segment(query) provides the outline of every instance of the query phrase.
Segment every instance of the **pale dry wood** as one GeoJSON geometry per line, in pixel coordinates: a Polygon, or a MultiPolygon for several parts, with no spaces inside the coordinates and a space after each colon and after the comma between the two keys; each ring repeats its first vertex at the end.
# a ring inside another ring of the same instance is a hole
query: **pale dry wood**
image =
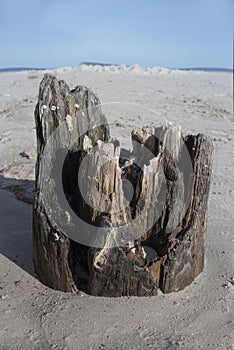
{"type": "MultiPolygon", "coordinates": [[[[79,150],[83,141],[83,137],[78,138],[78,134],[82,136],[84,130],[93,143],[97,140],[106,140],[109,136],[109,132],[106,120],[101,112],[99,99],[94,93],[85,87],[78,86],[72,91],[64,81],[57,80],[56,77],[46,74],[40,85],[38,102],[35,111],[35,116],[37,135],[38,154],[36,168],[36,191],[33,213],[33,242],[34,262],[36,271],[41,281],[47,285],[59,290],[68,291],[76,291],[77,287],[74,281],[73,270],[73,260],[74,255],[72,243],[65,233],[58,230],[54,224],[50,222],[41,197],[47,195],[48,200],[54,201],[49,197],[56,185],[52,178],[45,177],[45,166],[41,166],[41,158],[45,147],[48,141],[51,144],[49,149],[51,153],[56,152],[64,140],[64,149],[69,148],[69,153],[65,161],[64,177],[66,178],[66,173],[73,174],[72,168],[77,169],[77,164],[79,157],[79,150]],[[93,128],[93,125],[104,125],[100,127],[93,128]]],[[[66,195],[68,199],[70,195],[70,206],[73,205],[74,199],[71,195],[73,191],[77,192],[76,185],[76,180],[70,176],[66,189],[66,195]]],[[[58,206],[58,215],[64,215],[58,206]]],[[[55,172],[56,170],[56,160],[55,158],[55,172]]]]}
{"type": "Polygon", "coordinates": [[[99,101],[96,95],[86,88],[80,87],[70,91],[66,84],[50,76],[45,76],[40,87],[39,100],[35,112],[38,140],[38,159],[36,169],[36,194],[33,215],[33,234],[35,267],[41,281],[58,290],[69,291],[84,290],[92,295],[115,296],[131,295],[144,296],[156,295],[159,287],[164,293],[180,290],[192,282],[203,268],[210,180],[211,176],[213,146],[211,140],[203,135],[183,137],[180,127],[169,124],[156,128],[137,128],[132,131],[133,152],[122,150],[116,140],[110,140],[108,127],[99,107],[99,101]],[[70,239],[51,222],[40,196],[46,190],[48,201],[53,200],[50,189],[57,185],[44,178],[43,168],[40,164],[42,152],[52,133],[60,124],[62,127],[50,148],[52,153],[63,139],[69,151],[64,163],[62,188],[69,204],[76,214],[89,224],[96,226],[97,235],[93,238],[92,247],[85,246],[70,239]],[[79,138],[80,130],[89,130],[89,124],[92,128],[79,138]],[[88,106],[80,119],[77,113],[88,106]],[[191,175],[188,170],[189,167],[188,158],[191,165],[191,175]],[[91,126],[104,124],[96,128],[91,126]],[[78,187],[78,172],[80,179],[78,187]],[[129,183],[132,191],[129,192],[129,183]]]}

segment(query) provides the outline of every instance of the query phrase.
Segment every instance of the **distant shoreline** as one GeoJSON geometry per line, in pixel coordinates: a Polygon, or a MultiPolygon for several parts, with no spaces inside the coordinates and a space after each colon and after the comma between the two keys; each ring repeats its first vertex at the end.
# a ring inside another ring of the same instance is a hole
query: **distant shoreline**
{"type": "MultiPolygon", "coordinates": [[[[169,68],[167,69],[186,71],[194,71],[213,72],[222,72],[233,73],[233,69],[225,68],[199,67],[189,67],[187,68],[169,68]]],[[[0,68],[0,73],[7,72],[13,72],[32,71],[39,71],[56,69],[58,68],[45,68],[25,67],[9,67],[7,68],[0,68]]],[[[104,66],[120,66],[122,65],[116,64],[104,63],[84,62],[83,61],[80,65],[104,66]]],[[[125,66],[130,67],[130,64],[125,66]]]]}
{"type": "Polygon", "coordinates": [[[29,71],[40,71],[49,69],[47,68],[41,68],[25,67],[10,67],[8,68],[0,68],[0,73],[3,72],[14,72],[29,71]]]}

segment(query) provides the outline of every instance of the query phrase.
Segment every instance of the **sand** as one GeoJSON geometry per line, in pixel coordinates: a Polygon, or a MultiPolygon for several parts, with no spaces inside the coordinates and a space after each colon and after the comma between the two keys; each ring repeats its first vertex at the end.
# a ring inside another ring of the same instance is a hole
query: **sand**
{"type": "Polygon", "coordinates": [[[181,125],[185,133],[206,133],[213,139],[215,148],[206,245],[206,261],[204,271],[192,284],[183,291],[149,298],[105,298],[93,297],[80,292],[75,295],[55,291],[41,284],[35,275],[32,260],[32,239],[31,222],[36,144],[35,127],[33,114],[37,98],[39,83],[45,72],[40,71],[0,73],[0,267],[0,349],[43,349],[79,350],[172,349],[234,349],[234,218],[232,205],[234,192],[234,119],[232,113],[232,73],[227,73],[172,70],[158,67],[151,68],[119,66],[92,66],[84,65],[77,68],[67,67],[49,71],[67,82],[71,88],[79,84],[87,86],[97,93],[103,105],[103,109],[111,126],[112,134],[121,138],[121,143],[125,145],[132,127],[142,125],[158,125],[167,120],[181,125]]]}

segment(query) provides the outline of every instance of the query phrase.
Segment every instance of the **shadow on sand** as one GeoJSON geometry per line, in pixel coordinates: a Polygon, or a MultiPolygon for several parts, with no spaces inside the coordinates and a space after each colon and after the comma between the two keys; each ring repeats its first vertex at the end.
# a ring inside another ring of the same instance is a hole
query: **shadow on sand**
{"type": "Polygon", "coordinates": [[[18,180],[4,177],[0,175],[0,253],[6,257],[28,273],[34,277],[36,277],[33,264],[32,241],[32,205],[29,204],[33,202],[34,181],[24,180],[18,180]]]}

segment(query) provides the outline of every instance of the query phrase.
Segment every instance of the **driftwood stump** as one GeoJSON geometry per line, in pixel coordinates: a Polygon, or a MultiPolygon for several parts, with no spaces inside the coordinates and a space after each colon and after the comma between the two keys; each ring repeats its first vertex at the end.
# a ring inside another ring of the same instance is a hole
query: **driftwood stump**
{"type": "Polygon", "coordinates": [[[121,149],[117,140],[111,140],[108,124],[101,110],[98,97],[87,88],[79,86],[72,91],[64,82],[46,74],[40,85],[39,97],[35,112],[38,147],[38,155],[36,167],[36,192],[33,213],[33,243],[35,268],[40,280],[50,287],[64,291],[72,291],[83,290],[93,295],[108,296],[119,296],[132,295],[143,296],[156,295],[159,287],[163,293],[181,290],[192,282],[203,269],[209,190],[211,173],[213,148],[211,140],[203,134],[183,136],[180,127],[170,124],[153,128],[135,128],[131,135],[133,147],[132,151],[121,149]]]}

